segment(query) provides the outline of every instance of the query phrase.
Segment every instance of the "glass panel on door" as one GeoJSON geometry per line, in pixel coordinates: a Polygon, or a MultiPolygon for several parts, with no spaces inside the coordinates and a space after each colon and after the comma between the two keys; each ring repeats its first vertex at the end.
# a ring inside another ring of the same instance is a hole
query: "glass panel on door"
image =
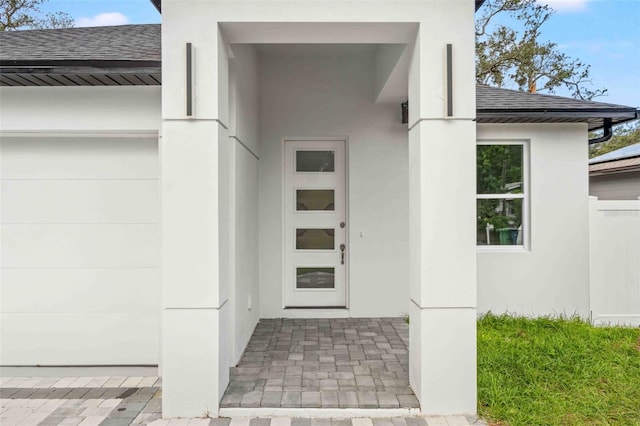
{"type": "Polygon", "coordinates": [[[335,229],[312,229],[296,228],[296,249],[301,250],[333,250],[335,247],[334,243],[335,237],[335,229]]]}
{"type": "Polygon", "coordinates": [[[296,150],[295,163],[296,163],[295,172],[335,172],[335,151],[326,151],[296,150]]]}
{"type": "Polygon", "coordinates": [[[302,190],[298,189],[296,192],[296,211],[334,211],[335,207],[335,190],[324,190],[306,189],[302,190]]]}
{"type": "Polygon", "coordinates": [[[298,267],[296,270],[296,288],[301,289],[333,289],[335,286],[335,268],[329,267],[298,267]]]}

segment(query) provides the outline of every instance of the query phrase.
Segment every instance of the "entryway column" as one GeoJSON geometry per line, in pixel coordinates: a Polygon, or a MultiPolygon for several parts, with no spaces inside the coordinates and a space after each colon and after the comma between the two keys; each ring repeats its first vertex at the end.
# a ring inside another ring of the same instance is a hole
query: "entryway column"
{"type": "Polygon", "coordinates": [[[228,381],[227,342],[231,330],[228,297],[228,240],[224,233],[229,229],[226,198],[229,184],[225,168],[228,152],[228,61],[226,47],[216,23],[206,19],[206,14],[185,13],[182,5],[168,1],[163,3],[163,15],[171,16],[162,27],[163,65],[162,110],[163,114],[162,137],[160,148],[162,224],[162,343],[163,417],[191,417],[216,416],[222,393],[228,381]]]}
{"type": "Polygon", "coordinates": [[[420,401],[422,413],[433,415],[476,413],[476,266],[475,229],[475,107],[473,11],[472,2],[451,2],[433,22],[422,22],[415,42],[410,72],[409,105],[410,271],[410,384],[420,401]],[[451,61],[447,61],[447,52],[450,52],[451,61]]]}

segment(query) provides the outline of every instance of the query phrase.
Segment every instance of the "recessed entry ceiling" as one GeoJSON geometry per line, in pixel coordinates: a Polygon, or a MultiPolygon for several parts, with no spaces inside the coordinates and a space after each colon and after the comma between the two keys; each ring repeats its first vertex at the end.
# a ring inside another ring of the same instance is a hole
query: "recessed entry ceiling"
{"type": "Polygon", "coordinates": [[[374,69],[375,80],[374,97],[376,103],[399,103],[405,101],[408,95],[408,68],[409,64],[407,46],[403,44],[312,44],[307,43],[303,44],[258,44],[254,45],[259,56],[292,56],[307,57],[352,56],[369,57],[374,69]]]}
{"type": "Polygon", "coordinates": [[[325,56],[361,55],[374,55],[380,44],[256,44],[256,49],[259,54],[272,55],[325,56]]]}

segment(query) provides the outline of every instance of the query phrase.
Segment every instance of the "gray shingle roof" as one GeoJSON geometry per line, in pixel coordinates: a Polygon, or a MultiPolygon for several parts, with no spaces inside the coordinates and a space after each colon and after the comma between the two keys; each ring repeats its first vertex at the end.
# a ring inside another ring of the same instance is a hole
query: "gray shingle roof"
{"type": "Polygon", "coordinates": [[[131,25],[105,27],[96,27],[6,32],[0,32],[0,86],[91,86],[114,85],[158,85],[161,81],[161,28],[159,24],[131,25]]]}
{"type": "MultiPolygon", "coordinates": [[[[122,26],[0,32],[0,86],[45,86],[156,85],[161,83],[161,24],[122,26]]],[[[637,118],[639,113],[635,108],[599,102],[584,101],[556,96],[522,92],[479,85],[476,90],[477,119],[478,123],[552,123],[587,122],[590,130],[604,127],[605,120],[611,120],[613,125],[637,118]]]]}
{"type": "Polygon", "coordinates": [[[80,61],[85,60],[96,60],[161,61],[161,24],[148,24],[146,25],[132,25],[101,27],[74,28],[50,30],[35,30],[0,32],[0,61],[18,60],[23,61],[70,60],[80,61]]]}
{"type": "Polygon", "coordinates": [[[509,110],[513,111],[518,110],[555,110],[560,109],[581,110],[604,109],[628,109],[628,107],[619,105],[600,102],[588,101],[552,95],[542,94],[533,94],[525,92],[493,87],[485,85],[478,85],[476,91],[476,100],[478,105],[478,109],[497,110],[509,110]]]}
{"type": "Polygon", "coordinates": [[[478,85],[476,89],[476,115],[478,123],[562,123],[587,122],[589,130],[595,130],[604,127],[605,120],[611,120],[611,124],[615,125],[635,119],[639,116],[636,108],[613,104],[575,99],[551,95],[530,93],[492,87],[484,85],[478,85]]]}

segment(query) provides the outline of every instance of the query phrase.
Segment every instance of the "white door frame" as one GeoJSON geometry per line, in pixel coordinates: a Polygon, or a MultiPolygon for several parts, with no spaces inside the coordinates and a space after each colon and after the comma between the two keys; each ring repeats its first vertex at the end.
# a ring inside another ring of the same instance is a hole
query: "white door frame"
{"type": "MultiPolygon", "coordinates": [[[[347,136],[328,136],[326,137],[287,137],[282,139],[281,144],[281,171],[282,175],[281,188],[281,221],[282,225],[281,234],[281,250],[282,254],[281,275],[282,279],[280,285],[282,293],[281,302],[281,306],[283,310],[283,316],[300,317],[304,317],[308,316],[305,312],[309,309],[313,310],[313,315],[324,317],[323,313],[333,317],[332,312],[348,312],[350,304],[349,277],[350,277],[349,252],[350,248],[349,233],[350,220],[349,213],[349,141],[347,136]],[[345,300],[344,307],[337,308],[317,307],[308,307],[304,308],[292,307],[287,307],[287,296],[286,279],[287,267],[286,240],[287,225],[286,212],[287,168],[286,159],[286,143],[292,141],[325,142],[344,142],[344,185],[345,207],[344,211],[346,226],[344,238],[346,246],[344,281],[344,293],[345,300]]],[[[344,316],[342,313],[337,316],[344,316]]]]}

